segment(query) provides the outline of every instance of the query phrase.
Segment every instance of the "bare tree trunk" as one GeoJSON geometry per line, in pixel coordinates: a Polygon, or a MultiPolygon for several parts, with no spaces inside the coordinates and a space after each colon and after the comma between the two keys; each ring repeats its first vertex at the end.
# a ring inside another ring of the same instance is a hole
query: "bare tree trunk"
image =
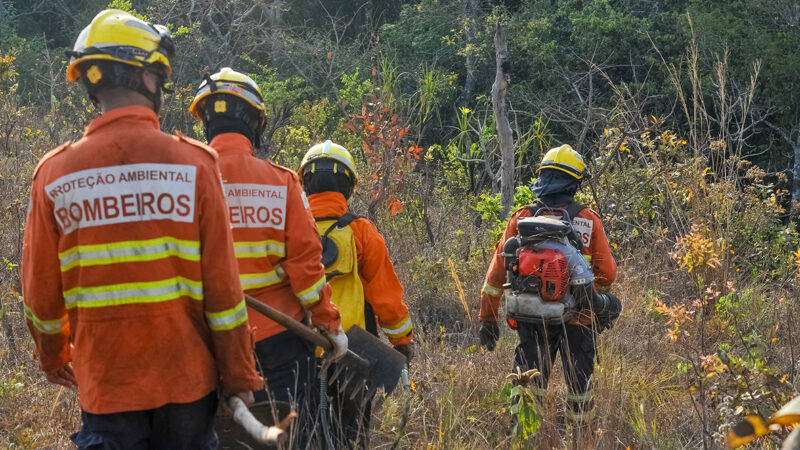
{"type": "Polygon", "coordinates": [[[465,56],[465,61],[466,77],[463,91],[459,103],[462,106],[466,106],[469,102],[474,91],[476,82],[475,71],[475,59],[473,47],[475,42],[477,33],[476,29],[478,4],[478,0],[463,0],[464,11],[463,11],[465,28],[464,33],[467,49],[465,56]]]}
{"type": "Polygon", "coordinates": [[[593,115],[593,99],[594,89],[593,80],[594,64],[590,64],[588,76],[589,90],[586,99],[586,112],[584,124],[576,144],[575,150],[579,153],[583,153],[582,148],[589,130],[592,125],[593,115]]]}
{"type": "Polygon", "coordinates": [[[795,117],[794,126],[789,128],[788,130],[782,127],[765,120],[763,123],[775,131],[781,137],[783,141],[790,145],[793,151],[792,180],[791,196],[790,217],[795,220],[800,214],[800,115],[795,117]]]}
{"type": "Polygon", "coordinates": [[[507,48],[507,42],[503,26],[498,26],[494,38],[494,42],[496,50],[496,77],[492,87],[491,95],[501,154],[500,184],[501,188],[501,203],[503,207],[503,218],[507,217],[513,205],[514,199],[514,145],[512,131],[508,117],[505,97],[510,81],[510,76],[508,72],[510,67],[510,61],[507,48]]]}
{"type": "Polygon", "coordinates": [[[792,144],[793,152],[793,165],[792,172],[793,176],[792,185],[792,202],[790,210],[792,218],[796,218],[800,212],[800,123],[796,126],[795,135],[795,139],[792,144]]]}
{"type": "Polygon", "coordinates": [[[268,8],[268,22],[272,33],[271,52],[272,64],[276,64],[280,57],[283,51],[282,40],[279,39],[282,22],[282,9],[284,5],[281,1],[273,1],[268,8]]]}

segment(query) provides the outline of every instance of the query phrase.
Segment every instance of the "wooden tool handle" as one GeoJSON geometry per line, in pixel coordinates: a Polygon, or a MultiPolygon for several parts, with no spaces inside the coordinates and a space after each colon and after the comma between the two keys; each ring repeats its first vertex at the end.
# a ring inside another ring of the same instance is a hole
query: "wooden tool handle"
{"type": "Polygon", "coordinates": [[[332,351],[332,344],[326,337],[316,332],[301,322],[290,316],[270,306],[265,304],[251,296],[245,294],[246,305],[281,325],[305,340],[322,348],[326,351],[332,351]]]}
{"type": "Polygon", "coordinates": [[[253,439],[263,444],[274,446],[281,444],[287,439],[283,429],[279,427],[273,426],[268,427],[264,425],[255,418],[247,407],[242,399],[237,396],[230,396],[227,401],[229,407],[234,411],[233,420],[243,427],[253,439]]]}

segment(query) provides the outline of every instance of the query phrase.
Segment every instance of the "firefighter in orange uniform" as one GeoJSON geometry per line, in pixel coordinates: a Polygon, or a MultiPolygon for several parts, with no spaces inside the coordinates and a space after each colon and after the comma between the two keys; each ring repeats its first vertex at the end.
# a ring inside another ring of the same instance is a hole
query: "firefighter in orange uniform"
{"type": "MultiPolygon", "coordinates": [[[[520,218],[534,216],[542,207],[563,208],[569,214],[580,250],[593,272],[595,285],[610,286],[616,278],[617,268],[600,218],[593,210],[573,201],[582,180],[588,177],[582,157],[567,144],[547,151],[538,170],[539,175],[532,189],[539,199],[535,203],[514,212],[489,267],[481,294],[480,327],[479,333],[481,345],[492,351],[499,336],[498,311],[506,275],[503,253],[503,242],[517,235],[517,222],[520,218]]],[[[534,379],[537,384],[535,392],[540,398],[545,395],[552,365],[557,353],[560,351],[569,393],[566,417],[578,428],[584,428],[593,416],[594,406],[591,379],[594,368],[597,332],[613,325],[621,310],[619,300],[611,294],[594,294],[591,308],[585,308],[565,324],[553,325],[509,320],[509,325],[518,332],[520,342],[515,351],[514,366],[524,372],[530,369],[538,369],[542,375],[534,379]]]]}
{"type": "MultiPolygon", "coordinates": [[[[403,289],[395,272],[384,240],[373,222],[349,212],[348,201],[357,183],[356,167],[353,158],[345,148],[329,141],[311,147],[305,156],[298,171],[323,243],[323,262],[332,291],[332,300],[340,310],[344,330],[356,325],[376,335],[379,327],[398,351],[411,360],[415,352],[412,324],[407,307],[403,301],[403,289]]],[[[336,390],[331,394],[335,419],[337,419],[338,444],[345,447],[369,448],[368,440],[371,406],[371,399],[345,399],[336,390]]]]}
{"type": "MultiPolygon", "coordinates": [[[[264,106],[260,89],[250,77],[226,67],[202,81],[189,113],[202,122],[211,147],[219,153],[219,163],[233,231],[234,247],[239,266],[241,284],[246,293],[301,321],[310,316],[311,323],[332,338],[335,348],[332,356],[336,360],[346,352],[346,337],[341,328],[339,311],[330,300],[330,286],[326,284],[324,267],[321,262],[322,249],[305,195],[294,172],[270,161],[261,160],[253,155],[259,145],[265,122],[264,106]]],[[[315,386],[316,366],[313,346],[258,312],[250,309],[248,317],[256,338],[256,356],[270,394],[269,398],[291,404],[300,412],[298,447],[305,447],[312,434],[312,400],[317,390],[315,386]]],[[[256,401],[266,400],[266,393],[256,392],[256,401]]]]}
{"type": "Polygon", "coordinates": [[[240,288],[232,242],[214,151],[198,142],[160,132],[158,118],[162,86],[171,71],[169,58],[175,53],[167,28],[144,22],[121,10],[104,10],[79,35],[67,71],[68,82],[82,81],[102,115],[90,123],[82,139],[48,152],[34,172],[29,213],[25,230],[22,278],[26,321],[34,338],[41,367],[50,382],[78,388],[84,426],[72,438],[79,448],[166,448],[181,449],[216,448],[217,440],[212,424],[217,405],[217,389],[252,402],[252,391],[264,385],[255,369],[247,313],[240,288]]]}

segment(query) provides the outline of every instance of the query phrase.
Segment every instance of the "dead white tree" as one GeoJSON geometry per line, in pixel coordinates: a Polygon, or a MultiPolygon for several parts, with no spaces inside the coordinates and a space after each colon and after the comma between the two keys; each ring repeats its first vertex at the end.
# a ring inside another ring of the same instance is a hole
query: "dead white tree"
{"type": "Polygon", "coordinates": [[[793,159],[791,171],[792,175],[791,204],[790,213],[793,218],[800,216],[800,114],[798,114],[798,118],[794,121],[794,125],[789,129],[774,124],[768,121],[763,122],[779,135],[782,140],[792,148],[793,159]]]}
{"type": "Polygon", "coordinates": [[[476,85],[476,61],[475,48],[477,37],[477,18],[480,6],[479,0],[462,0],[461,5],[462,9],[461,13],[464,26],[464,36],[466,48],[465,55],[465,64],[466,76],[463,91],[458,102],[462,106],[466,106],[470,101],[476,85]]]}
{"type": "Polygon", "coordinates": [[[514,174],[515,156],[512,129],[508,117],[508,112],[505,99],[510,81],[509,71],[510,67],[510,60],[507,47],[506,35],[502,26],[498,26],[495,33],[494,40],[496,51],[496,77],[492,87],[491,95],[501,155],[500,179],[501,203],[503,207],[503,217],[507,217],[514,203],[514,174]]]}

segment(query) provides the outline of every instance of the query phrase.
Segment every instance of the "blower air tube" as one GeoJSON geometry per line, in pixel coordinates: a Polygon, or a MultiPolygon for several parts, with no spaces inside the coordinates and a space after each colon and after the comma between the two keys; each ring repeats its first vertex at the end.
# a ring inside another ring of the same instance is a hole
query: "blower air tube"
{"type": "Polygon", "coordinates": [[[577,309],[584,309],[590,306],[596,319],[599,331],[612,328],[622,311],[622,304],[618,297],[611,294],[602,294],[595,291],[591,282],[579,285],[573,285],[571,291],[576,300],[577,309]]]}
{"type": "Polygon", "coordinates": [[[621,314],[622,308],[622,304],[618,297],[617,297],[612,294],[605,294],[595,293],[592,304],[594,314],[595,314],[600,331],[612,328],[615,322],[621,314]]]}
{"type": "Polygon", "coordinates": [[[521,245],[520,239],[517,237],[511,237],[504,242],[503,250],[504,264],[506,271],[506,279],[509,284],[513,278],[514,274],[513,266],[516,260],[516,253],[521,245]]]}
{"type": "Polygon", "coordinates": [[[505,259],[505,266],[507,270],[510,270],[516,256],[517,251],[521,245],[519,237],[511,237],[504,243],[503,250],[503,255],[505,259]]]}

